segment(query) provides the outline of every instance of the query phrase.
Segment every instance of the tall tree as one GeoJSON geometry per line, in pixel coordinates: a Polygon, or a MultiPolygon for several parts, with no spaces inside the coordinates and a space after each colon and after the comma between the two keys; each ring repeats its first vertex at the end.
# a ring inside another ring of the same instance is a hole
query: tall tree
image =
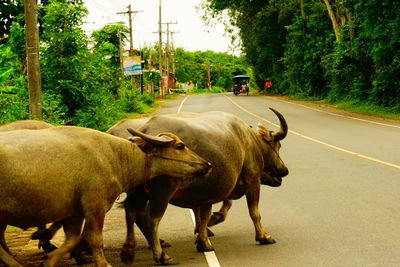
{"type": "Polygon", "coordinates": [[[340,42],[341,39],[339,26],[334,12],[329,0],[324,0],[324,2],[327,8],[328,12],[329,15],[332,22],[333,29],[336,37],[336,42],[340,42]]]}

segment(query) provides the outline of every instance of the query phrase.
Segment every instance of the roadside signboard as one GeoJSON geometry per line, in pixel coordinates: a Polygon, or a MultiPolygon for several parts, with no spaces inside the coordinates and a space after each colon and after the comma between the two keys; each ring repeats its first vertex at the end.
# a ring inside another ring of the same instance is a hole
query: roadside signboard
{"type": "Polygon", "coordinates": [[[141,60],[142,62],[141,56],[124,56],[123,59],[123,64],[124,74],[127,75],[141,75],[142,73],[142,67],[141,60]]]}

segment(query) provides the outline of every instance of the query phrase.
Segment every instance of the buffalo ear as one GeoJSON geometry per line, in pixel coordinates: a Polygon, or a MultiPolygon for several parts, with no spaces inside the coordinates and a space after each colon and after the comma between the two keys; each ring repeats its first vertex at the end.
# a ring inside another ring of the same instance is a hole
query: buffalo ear
{"type": "Polygon", "coordinates": [[[134,143],[145,153],[146,153],[150,150],[152,146],[142,138],[140,137],[135,136],[133,137],[129,137],[128,140],[134,143]]]}
{"type": "Polygon", "coordinates": [[[272,141],[272,138],[271,133],[265,126],[260,123],[258,123],[257,128],[258,126],[258,131],[260,135],[265,141],[270,142],[272,141]]]}

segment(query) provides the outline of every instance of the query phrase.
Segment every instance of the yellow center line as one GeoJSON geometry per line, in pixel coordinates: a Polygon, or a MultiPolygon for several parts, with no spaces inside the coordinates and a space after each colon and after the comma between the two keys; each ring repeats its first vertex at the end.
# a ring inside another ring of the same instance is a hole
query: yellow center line
{"type": "MultiPolygon", "coordinates": [[[[400,170],[400,165],[395,164],[377,159],[369,156],[339,147],[307,136],[292,130],[289,130],[289,132],[305,139],[331,148],[348,154],[368,160],[377,163],[391,167],[395,168],[400,170]]],[[[249,111],[241,106],[225,94],[223,95],[227,98],[235,105],[240,109],[249,114],[259,119],[267,122],[279,128],[280,126],[256,114],[249,111]]]]}

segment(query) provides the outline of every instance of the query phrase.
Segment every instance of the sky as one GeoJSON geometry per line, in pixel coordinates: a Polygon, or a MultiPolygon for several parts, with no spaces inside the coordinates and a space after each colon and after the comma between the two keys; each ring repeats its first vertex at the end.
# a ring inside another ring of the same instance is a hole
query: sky
{"type": "MultiPolygon", "coordinates": [[[[209,50],[217,52],[230,52],[230,39],[224,35],[224,29],[222,24],[211,27],[205,25],[201,18],[201,14],[195,9],[201,2],[201,0],[161,0],[162,14],[162,23],[171,22],[169,30],[174,32],[172,36],[175,48],[179,47],[189,51],[205,51],[209,50]]],[[[126,12],[130,4],[132,11],[139,11],[133,17],[132,23],[133,27],[133,44],[134,48],[142,48],[145,44],[150,45],[158,42],[159,0],[85,0],[85,6],[89,9],[89,14],[85,20],[85,24],[84,28],[89,32],[100,28],[109,23],[124,21],[129,27],[129,18],[128,14],[118,15],[117,12],[126,12]]],[[[164,34],[162,38],[164,44],[168,37],[164,34]]],[[[166,31],[167,24],[163,24],[163,31],[166,31]]]]}

